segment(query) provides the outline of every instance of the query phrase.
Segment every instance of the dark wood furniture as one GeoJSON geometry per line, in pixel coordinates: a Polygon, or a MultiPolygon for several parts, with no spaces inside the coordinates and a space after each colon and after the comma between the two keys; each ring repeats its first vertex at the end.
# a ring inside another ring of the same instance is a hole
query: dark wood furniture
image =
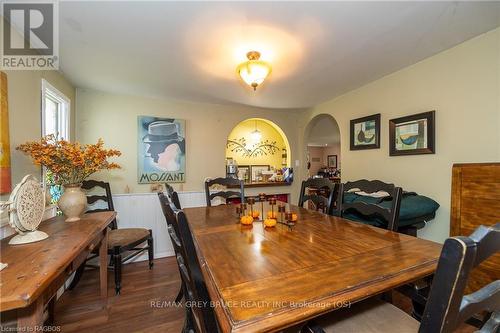
{"type": "Polygon", "coordinates": [[[353,303],[432,274],[436,267],[441,245],[433,242],[323,214],[289,204],[286,208],[298,214],[298,223],[292,228],[279,224],[274,228],[265,229],[259,221],[248,227],[239,225],[235,207],[222,205],[215,207],[188,208],[184,209],[195,243],[203,275],[205,279],[211,300],[219,304],[231,304],[214,307],[222,332],[242,332],[275,331],[303,322],[336,309],[349,302],[353,303]]]}
{"type": "Polygon", "coordinates": [[[174,204],[174,205],[177,209],[181,209],[181,206],[178,194],[169,183],[165,183],[166,190],[168,199],[168,201],[174,204]]]}
{"type": "MultiPolygon", "coordinates": [[[[174,229],[175,217],[172,209],[170,206],[172,203],[177,210],[176,204],[169,199],[175,194],[176,195],[178,194],[174,191],[167,197],[162,192],[158,193],[160,203],[167,225],[167,231],[171,241],[176,257],[181,255],[182,245],[180,239],[174,229]]],[[[181,285],[174,302],[180,302],[184,296],[185,284],[184,278],[183,274],[179,270],[181,278],[181,285]]]]}
{"type": "Polygon", "coordinates": [[[45,240],[33,243],[13,246],[8,244],[10,237],[1,240],[0,261],[10,266],[0,271],[0,307],[3,318],[4,311],[17,311],[17,327],[23,331],[33,331],[37,325],[39,330],[43,323],[43,317],[44,307],[55,295],[58,289],[63,286],[66,280],[94,249],[98,249],[101,264],[100,273],[100,289],[103,308],[107,307],[107,255],[108,227],[115,218],[116,212],[102,212],[91,214],[85,214],[80,221],[69,223],[65,221],[65,217],[60,216],[44,221],[38,229],[45,232],[50,236],[45,240]]]}
{"type": "MultiPolygon", "coordinates": [[[[152,230],[143,228],[122,228],[118,229],[116,219],[114,219],[110,225],[111,229],[109,232],[108,249],[108,253],[111,257],[109,268],[114,270],[115,286],[115,291],[117,295],[121,292],[122,269],[122,264],[148,250],[149,268],[153,267],[154,252],[152,230]],[[146,245],[141,247],[144,242],[146,245]],[[123,254],[128,254],[124,257],[123,258],[123,254]]],[[[95,205],[99,202],[103,202],[106,207],[87,210],[87,213],[109,211],[114,211],[114,206],[111,193],[110,184],[106,182],[91,180],[83,181],[82,188],[88,191],[94,191],[96,188],[104,190],[105,194],[91,194],[87,195],[87,201],[89,206],[95,205]]],[[[87,259],[78,269],[72,282],[69,289],[75,288],[82,276],[86,265],[95,268],[95,266],[86,264],[88,260],[92,259],[95,254],[87,259]]]]}
{"type": "Polygon", "coordinates": [[[320,210],[324,213],[328,214],[332,212],[334,207],[335,199],[334,197],[337,195],[338,185],[325,178],[311,178],[302,182],[301,187],[298,205],[301,207],[308,201],[312,202],[315,210],[320,210]],[[326,196],[320,193],[321,190],[325,191],[326,196]],[[309,192],[310,189],[313,189],[314,191],[309,192]]]}
{"type": "Polygon", "coordinates": [[[224,178],[220,177],[219,178],[211,179],[205,181],[205,186],[206,198],[207,206],[212,206],[212,200],[217,197],[221,197],[225,199],[227,204],[227,199],[235,197],[239,198],[243,203],[244,199],[244,181],[234,178],[228,177],[224,178]],[[233,186],[238,186],[241,191],[225,190],[221,190],[213,193],[212,194],[210,188],[215,185],[228,187],[233,186]]]}
{"type": "Polygon", "coordinates": [[[185,332],[199,332],[214,333],[219,332],[219,328],[209,294],[202,271],[190,228],[183,210],[173,210],[171,204],[164,207],[167,212],[166,216],[174,217],[171,222],[173,227],[169,231],[174,238],[178,240],[181,245],[180,251],[180,255],[176,255],[178,265],[181,276],[184,283],[186,301],[198,305],[186,307],[186,313],[185,332]]]}
{"type": "Polygon", "coordinates": [[[500,325],[499,315],[500,305],[500,279],[488,284],[472,294],[464,295],[467,283],[467,278],[475,267],[492,255],[500,251],[500,223],[491,227],[480,226],[470,237],[461,236],[447,239],[444,244],[426,308],[420,325],[412,318],[397,308],[381,301],[373,300],[332,314],[321,318],[301,332],[364,332],[368,331],[373,333],[408,332],[435,333],[445,333],[452,332],[463,322],[476,313],[483,311],[496,312],[485,325],[488,329],[480,332],[498,332],[500,325]]]}
{"type": "Polygon", "coordinates": [[[378,180],[368,180],[365,179],[351,182],[347,182],[340,185],[337,203],[338,213],[340,216],[344,216],[346,212],[353,211],[362,215],[365,217],[376,217],[383,218],[387,223],[387,229],[393,231],[398,231],[398,224],[402,193],[402,189],[391,184],[388,184],[378,180]],[[370,204],[363,202],[356,202],[348,203],[344,202],[344,193],[350,190],[356,189],[357,188],[367,193],[372,193],[380,191],[386,191],[392,198],[392,204],[389,210],[376,204],[370,204]]]}
{"type": "MultiPolygon", "coordinates": [[[[463,235],[468,236],[480,225],[492,225],[500,221],[500,163],[474,163],[470,164],[455,164],[452,169],[452,179],[450,235],[452,236],[463,235]]],[[[468,292],[477,290],[481,285],[500,279],[500,254],[496,254],[483,263],[472,272],[470,276],[467,290],[468,292]]]]}

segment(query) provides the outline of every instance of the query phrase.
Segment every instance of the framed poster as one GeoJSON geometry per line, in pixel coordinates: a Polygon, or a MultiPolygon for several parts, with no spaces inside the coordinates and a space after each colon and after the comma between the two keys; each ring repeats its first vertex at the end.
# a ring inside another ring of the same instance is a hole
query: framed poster
{"type": "Polygon", "coordinates": [[[330,168],[337,168],[337,155],[328,155],[327,158],[327,166],[330,168]]]}
{"type": "Polygon", "coordinates": [[[368,116],[351,120],[350,123],[350,150],[355,150],[376,149],[380,148],[380,114],[376,114],[368,116]]]}
{"type": "Polygon", "coordinates": [[[185,146],[185,121],[177,119],[152,117],[150,116],[138,116],[138,183],[155,183],[159,182],[178,183],[185,182],[186,147],[185,146]]]}
{"type": "Polygon", "coordinates": [[[253,182],[257,182],[262,181],[262,171],[269,171],[269,165],[251,165],[251,181],[253,182]]]}
{"type": "Polygon", "coordinates": [[[390,156],[429,154],[435,154],[435,111],[426,112],[417,114],[389,120],[389,140],[390,156]]]}
{"type": "Polygon", "coordinates": [[[11,182],[11,170],[10,151],[9,128],[8,105],[7,77],[4,72],[0,72],[0,90],[1,88],[0,97],[0,194],[10,193],[12,189],[11,182]]]}

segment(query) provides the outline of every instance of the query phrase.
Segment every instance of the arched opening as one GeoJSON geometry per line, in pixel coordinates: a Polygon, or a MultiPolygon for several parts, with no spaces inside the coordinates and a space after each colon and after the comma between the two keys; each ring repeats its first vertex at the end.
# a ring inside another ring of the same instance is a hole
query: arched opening
{"type": "Polygon", "coordinates": [[[258,118],[251,118],[240,122],[231,131],[227,139],[226,150],[226,163],[228,166],[232,164],[237,165],[237,174],[231,173],[235,171],[227,169],[228,176],[234,176],[243,180],[248,183],[254,182],[283,181],[282,177],[284,169],[290,167],[291,160],[290,151],[290,146],[286,136],[280,127],[273,122],[266,119],[258,118]]]}
{"type": "Polygon", "coordinates": [[[306,150],[306,178],[313,177],[327,177],[336,181],[340,181],[341,158],[340,139],[340,130],[336,120],[330,114],[321,114],[316,116],[310,121],[306,127],[304,135],[304,142],[306,150]]]}

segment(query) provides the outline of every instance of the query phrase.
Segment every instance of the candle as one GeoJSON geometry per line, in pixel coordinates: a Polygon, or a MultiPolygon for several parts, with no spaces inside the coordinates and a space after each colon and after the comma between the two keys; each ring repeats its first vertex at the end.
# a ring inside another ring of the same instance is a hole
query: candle
{"type": "Polygon", "coordinates": [[[261,207],[262,219],[264,219],[264,202],[266,199],[266,194],[264,193],[259,193],[259,199],[261,203],[261,207]]]}
{"type": "Polygon", "coordinates": [[[278,204],[278,211],[280,214],[280,218],[281,222],[284,222],[284,215],[283,217],[285,210],[285,206],[284,204],[280,204],[279,206],[278,204]]]}

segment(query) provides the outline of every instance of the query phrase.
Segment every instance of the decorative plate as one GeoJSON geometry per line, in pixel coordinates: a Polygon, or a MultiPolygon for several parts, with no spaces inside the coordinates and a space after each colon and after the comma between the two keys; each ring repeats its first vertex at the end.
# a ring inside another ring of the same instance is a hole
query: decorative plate
{"type": "Polygon", "coordinates": [[[9,223],[18,233],[23,234],[30,231],[35,231],[42,220],[45,208],[45,196],[38,180],[33,175],[26,175],[23,179],[14,189],[9,199],[11,203],[10,216],[9,223]]]}

